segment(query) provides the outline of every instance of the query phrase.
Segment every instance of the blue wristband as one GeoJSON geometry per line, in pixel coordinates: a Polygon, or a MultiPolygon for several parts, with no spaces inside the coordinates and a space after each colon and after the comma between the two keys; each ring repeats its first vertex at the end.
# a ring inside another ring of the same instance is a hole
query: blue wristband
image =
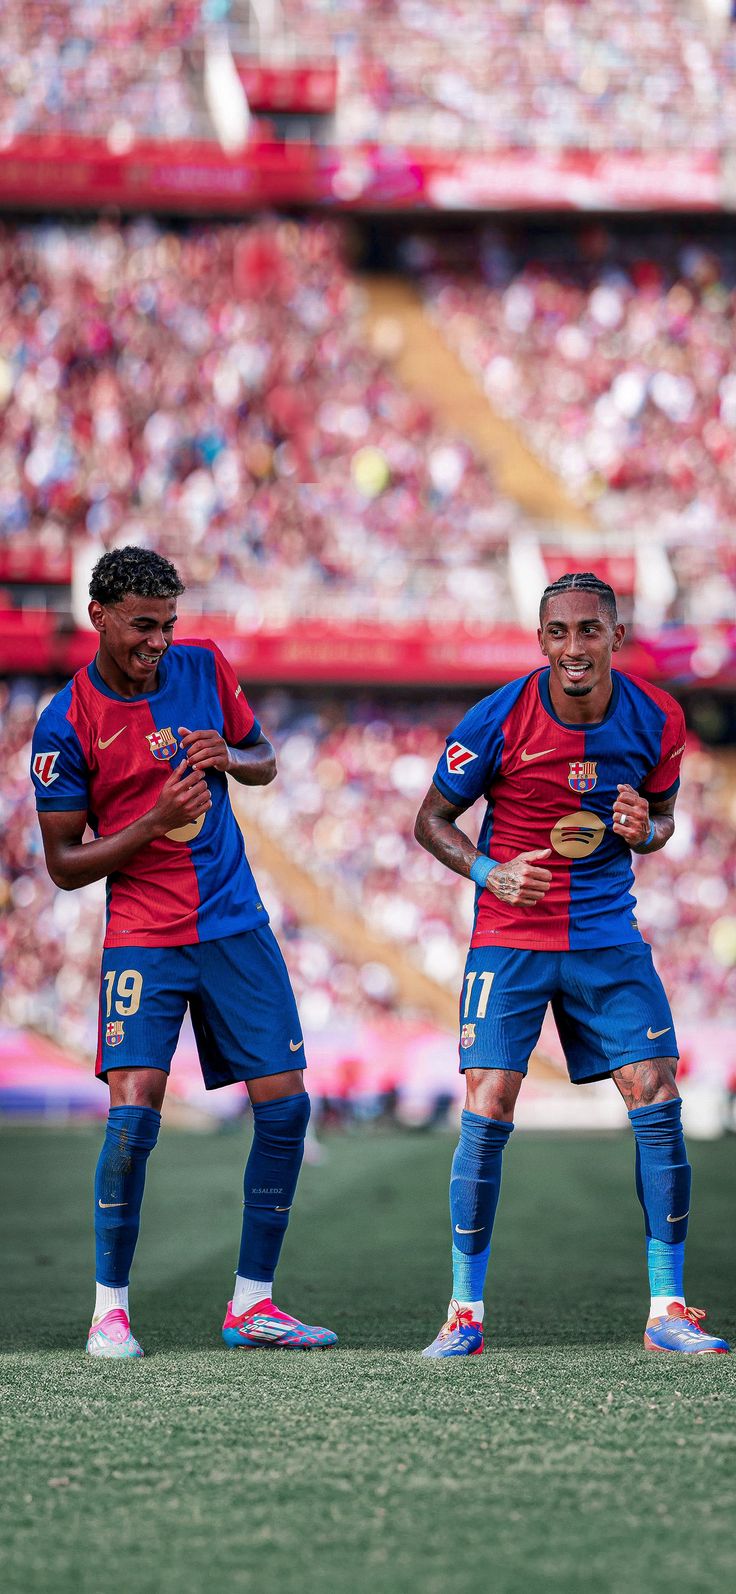
{"type": "Polygon", "coordinates": [[[651,843],[655,836],[656,832],[654,821],[650,819],[650,825],[649,832],[644,845],[648,847],[651,843]]]}
{"type": "Polygon", "coordinates": [[[479,854],[473,863],[470,869],[470,878],[481,888],[485,887],[489,876],[493,869],[498,867],[498,861],[484,855],[479,854]]]}

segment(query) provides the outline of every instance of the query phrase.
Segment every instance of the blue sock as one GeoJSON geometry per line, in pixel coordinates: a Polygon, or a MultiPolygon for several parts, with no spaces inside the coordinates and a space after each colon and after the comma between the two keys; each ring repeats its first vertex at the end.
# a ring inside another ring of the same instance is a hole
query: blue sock
{"type": "Polygon", "coordinates": [[[157,1140],[161,1118],[160,1112],[144,1106],[119,1106],[109,1110],[105,1137],[97,1165],[94,1190],[95,1204],[96,1281],[111,1287],[122,1287],[128,1285],[130,1268],[138,1236],[147,1160],[157,1140]]]}
{"type": "Polygon", "coordinates": [[[491,1234],[500,1191],[503,1150],[513,1129],[513,1124],[486,1118],[466,1109],[462,1111],[460,1138],[453,1158],[450,1186],[450,1208],[452,1231],[453,1298],[463,1301],[479,1301],[482,1297],[490,1251],[491,1234]]]}
{"type": "Polygon", "coordinates": [[[685,1242],[668,1243],[647,1237],[646,1244],[647,1263],[651,1297],[684,1298],[684,1266],[685,1242]]]}
{"type": "Polygon", "coordinates": [[[631,1110],[629,1116],[636,1140],[636,1190],[644,1215],[651,1296],[683,1297],[684,1251],[690,1202],[691,1176],[681,1124],[681,1100],[675,1099],[631,1110]]]}
{"type": "Polygon", "coordinates": [[[272,1282],[286,1230],[303,1157],[304,1141],[311,1110],[310,1099],[305,1091],[295,1095],[264,1103],[253,1103],[254,1136],[244,1175],[244,1210],[240,1252],[237,1273],[241,1277],[267,1282],[272,1282]]]}

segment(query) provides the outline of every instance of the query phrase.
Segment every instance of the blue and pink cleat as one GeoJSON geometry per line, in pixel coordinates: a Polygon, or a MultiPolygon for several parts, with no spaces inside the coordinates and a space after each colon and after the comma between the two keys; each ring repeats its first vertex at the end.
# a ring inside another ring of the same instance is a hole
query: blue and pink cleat
{"type": "Polygon", "coordinates": [[[88,1354],[96,1358],[117,1359],[141,1358],[144,1354],[142,1348],[131,1332],[128,1316],[122,1308],[113,1308],[91,1325],[86,1348],[88,1354]]]}
{"type": "Polygon", "coordinates": [[[329,1348],[337,1343],[337,1335],[331,1330],[321,1327],[308,1325],[276,1308],[270,1299],[265,1298],[237,1317],[232,1313],[232,1302],[228,1302],[228,1307],[222,1330],[223,1341],[230,1348],[256,1349],[261,1348],[310,1350],[320,1348],[329,1348]]]}
{"type": "Polygon", "coordinates": [[[702,1309],[685,1307],[674,1301],[669,1306],[666,1315],[649,1321],[644,1334],[644,1348],[650,1351],[695,1354],[729,1354],[730,1346],[724,1339],[708,1334],[701,1329],[700,1323],[706,1314],[702,1309]]]}
{"type": "Polygon", "coordinates": [[[454,1300],[451,1304],[448,1319],[442,1327],[434,1341],[421,1352],[423,1358],[438,1359],[453,1357],[482,1355],[484,1347],[483,1327],[482,1323],[475,1321],[470,1310],[461,1308],[454,1300]]]}

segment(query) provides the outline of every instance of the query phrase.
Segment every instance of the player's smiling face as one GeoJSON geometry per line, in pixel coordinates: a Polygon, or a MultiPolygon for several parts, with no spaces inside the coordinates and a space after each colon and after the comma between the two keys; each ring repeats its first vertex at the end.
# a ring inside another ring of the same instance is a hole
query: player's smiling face
{"type": "Polygon", "coordinates": [[[621,647],[625,634],[624,625],[615,622],[595,592],[572,589],[551,597],[546,604],[542,625],[538,631],[539,646],[550,663],[550,689],[553,705],[562,718],[571,717],[570,710],[576,700],[585,699],[585,718],[595,719],[604,716],[611,691],[611,656],[621,647]]]}
{"type": "Polygon", "coordinates": [[[104,680],[121,695],[132,696],[156,690],[158,664],[173,639],[173,630],[176,619],[176,598],[146,598],[129,594],[117,604],[102,605],[93,601],[89,607],[90,618],[100,637],[98,665],[104,680]]]}

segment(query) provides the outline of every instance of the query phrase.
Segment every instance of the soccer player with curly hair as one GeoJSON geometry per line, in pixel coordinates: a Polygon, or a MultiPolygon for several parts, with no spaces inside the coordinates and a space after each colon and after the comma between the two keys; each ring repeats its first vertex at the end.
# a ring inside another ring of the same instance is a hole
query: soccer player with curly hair
{"type": "Polygon", "coordinates": [[[671,838],[686,728],[681,709],[667,693],[611,667],[625,636],[612,588],[590,572],[561,576],[541,597],[538,641],[548,666],[511,682],[472,708],[450,735],[416,822],[415,837],[444,864],[476,884],[475,916],[461,997],[460,1059],[468,1093],[450,1179],[453,1291],[447,1321],[423,1356],[437,1358],[480,1354],[483,1349],[483,1291],[500,1188],[502,1155],[513,1129],[515,1104],[550,1001],[573,1083],[612,1078],[628,1109],[636,1146],[636,1189],[644,1214],[651,1300],[643,1344],[651,1351],[697,1354],[727,1352],[726,1341],[701,1330],[702,1311],[686,1306],[683,1284],[684,1253],[690,1200],[690,1170],[680,1121],[681,1105],[675,1078],[678,1055],[670,1006],[636,922],[631,855],[655,853],[671,838]],[[482,795],[488,803],[476,848],[457,824],[458,818],[482,795]]]}
{"type": "Polygon", "coordinates": [[[170,1063],[188,1005],[207,1089],[245,1081],[253,1109],[254,1135],[245,1171],[242,1234],[234,1294],[222,1324],[228,1348],[309,1348],[333,1345],[337,1336],[280,1311],[272,1302],[272,1283],[296,1188],[311,1105],[303,1083],[303,1037],[288,973],[255,883],[228,794],[228,775],[246,786],[268,785],[276,776],[275,756],[223,654],[211,641],[174,641],[177,597],[185,590],[175,567],[154,551],[128,546],[103,554],[91,574],[89,614],[99,642],[97,657],[56,694],[41,715],[34,734],[31,767],[47,867],[54,884],[68,891],[105,878],[107,907],[101,982],[97,1074],[109,1087],[110,1109],[95,1178],[96,1300],[86,1349],[95,1357],[121,1359],[143,1355],[130,1329],[128,1284],[138,1234],[147,1160],[156,1143],[170,1063]]]}

